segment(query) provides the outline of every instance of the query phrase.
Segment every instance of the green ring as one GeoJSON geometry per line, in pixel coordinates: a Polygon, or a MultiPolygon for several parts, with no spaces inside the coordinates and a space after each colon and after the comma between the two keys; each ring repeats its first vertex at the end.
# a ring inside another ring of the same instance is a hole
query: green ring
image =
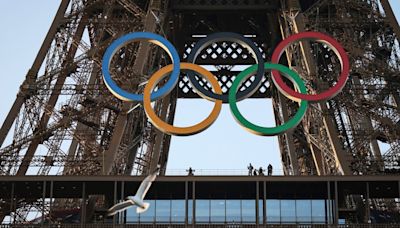
{"type": "MultiPolygon", "coordinates": [[[[229,91],[229,105],[232,113],[238,123],[243,127],[253,133],[258,135],[267,136],[273,136],[281,134],[286,132],[297,126],[300,123],[306,112],[308,107],[308,101],[304,100],[300,101],[300,106],[295,116],[288,121],[282,125],[274,127],[269,128],[256,125],[247,120],[240,112],[237,106],[237,102],[236,95],[238,89],[242,81],[250,76],[256,72],[257,68],[257,64],[256,64],[249,67],[243,71],[237,76],[232,85],[229,91]]],[[[281,72],[284,76],[290,80],[295,84],[302,94],[307,94],[307,89],[304,83],[297,73],[285,66],[278,64],[269,63],[265,63],[264,66],[265,69],[273,70],[277,70],[281,72]]]]}

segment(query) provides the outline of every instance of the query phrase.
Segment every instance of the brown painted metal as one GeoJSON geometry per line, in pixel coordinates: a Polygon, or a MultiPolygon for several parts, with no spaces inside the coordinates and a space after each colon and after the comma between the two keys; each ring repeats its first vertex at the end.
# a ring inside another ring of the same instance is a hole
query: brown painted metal
{"type": "Polygon", "coordinates": [[[381,3],[387,17],[391,26],[394,30],[398,38],[399,36],[400,38],[400,27],[395,15],[391,6],[389,2],[389,0],[381,0],[381,3]]]}
{"type": "MultiPolygon", "coordinates": [[[[17,175],[25,175],[29,167],[30,162],[38,147],[40,143],[41,139],[37,139],[32,141],[27,150],[22,161],[17,173],[17,175]]],[[[54,88],[55,91],[60,90],[68,76],[68,70],[62,70],[56,81],[54,88]]],[[[46,128],[51,116],[52,112],[44,112],[36,129],[38,131],[42,129],[46,128]]],[[[84,30],[86,26],[86,18],[82,18],[82,20],[78,27],[75,35],[73,41],[78,42],[82,37],[84,30]]],[[[59,95],[58,93],[52,93],[45,107],[45,110],[53,110],[57,102],[59,95]]],[[[67,53],[67,57],[63,64],[63,68],[65,68],[75,55],[78,48],[76,45],[71,45],[70,49],[67,53]]]]}
{"type": "MultiPolygon", "coordinates": [[[[71,0],[62,0],[54,19],[39,51],[33,63],[31,68],[28,72],[24,83],[27,84],[32,83],[36,78],[41,66],[42,66],[44,60],[56,33],[58,28],[62,22],[65,12],[71,0]]],[[[25,99],[25,95],[23,90],[19,91],[16,99],[4,122],[0,130],[0,147],[2,146],[4,141],[6,137],[9,132],[12,125],[17,116],[17,115],[23,104],[25,99]]]]}
{"type": "MultiPolygon", "coordinates": [[[[193,38],[193,34],[209,34],[216,31],[232,31],[247,34],[257,33],[256,43],[265,45],[266,60],[280,39],[303,30],[316,30],[332,35],[341,42],[350,56],[352,63],[352,79],[344,91],[331,102],[312,106],[302,125],[295,130],[279,137],[282,161],[285,175],[321,175],[384,174],[386,164],[393,165],[399,156],[399,131],[398,122],[400,102],[398,73],[395,66],[400,64],[397,56],[392,58],[400,32],[398,24],[387,0],[355,1],[279,1],[258,1],[257,5],[252,1],[237,1],[238,4],[225,7],[206,1],[203,6],[197,8],[187,0],[175,2],[134,0],[104,1],[63,0],[50,29],[19,93],[0,131],[0,146],[8,135],[14,135],[13,142],[0,149],[1,172],[5,175],[26,175],[29,166],[41,168],[38,174],[45,175],[53,168],[63,167],[62,175],[83,175],[117,175],[142,175],[160,163],[164,175],[171,137],[157,132],[147,121],[142,108],[126,113],[134,104],[124,104],[113,97],[104,86],[100,66],[102,55],[110,42],[125,33],[135,31],[153,31],[166,37],[173,42],[183,59],[189,45],[198,40],[193,38]],[[46,146],[49,152],[44,156],[36,154],[38,146],[46,146]],[[79,29],[69,33],[63,30],[64,26],[79,25],[79,29]],[[385,142],[392,148],[386,152],[378,146],[379,141],[385,142]],[[233,18],[218,16],[221,9],[225,9],[224,14],[235,14],[233,18]],[[72,139],[65,154],[60,145],[72,139]],[[40,66],[45,66],[45,75],[37,77],[40,66]],[[84,50],[85,56],[75,56],[78,49],[84,50]],[[59,97],[70,94],[68,104],[59,97]],[[90,39],[81,39],[85,28],[90,39]],[[379,11],[379,1],[384,9],[385,17],[379,11]],[[247,9],[241,15],[235,9],[247,9]],[[383,40],[385,45],[379,46],[377,40],[383,40]],[[365,98],[365,91],[374,99],[365,98]],[[66,12],[68,4],[75,6],[66,12]],[[340,17],[350,12],[352,17],[340,17]],[[15,130],[10,130],[13,123],[17,125],[15,130]],[[371,61],[367,55],[376,56],[371,61]],[[357,95],[357,100],[347,99],[357,95]],[[367,81],[375,81],[373,86],[367,81]],[[388,66],[391,60],[394,66],[388,66]],[[361,62],[362,67],[355,67],[361,62]]],[[[116,59],[115,64],[132,70],[137,74],[147,76],[161,65],[169,64],[146,42],[142,42],[139,47],[129,47],[124,52],[126,59],[116,59]]],[[[301,49],[291,49],[286,56],[288,64],[306,78],[320,77],[318,70],[325,67],[324,61],[312,61],[310,44],[304,43],[301,49]]],[[[271,88],[267,92],[256,95],[272,97],[278,122],[287,120],[296,107],[271,88]]],[[[161,117],[172,123],[174,116],[177,97],[193,98],[193,94],[183,93],[178,89],[163,102],[158,102],[157,109],[161,117]]],[[[138,85],[137,79],[127,72],[119,74],[112,72],[116,80],[123,85],[138,85]]],[[[205,179],[224,181],[232,177],[185,177],[187,181],[205,179]]],[[[243,176],[243,180],[278,181],[281,177],[247,179],[243,176]]],[[[362,176],[368,180],[372,176],[362,176]]],[[[204,62],[215,60],[208,58],[204,62]]]]}

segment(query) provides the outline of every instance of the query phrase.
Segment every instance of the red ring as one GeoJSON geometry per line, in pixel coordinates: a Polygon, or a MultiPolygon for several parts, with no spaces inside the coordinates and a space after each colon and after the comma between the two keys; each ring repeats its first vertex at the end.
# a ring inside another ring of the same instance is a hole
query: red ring
{"type": "Polygon", "coordinates": [[[272,78],[275,84],[280,91],[287,96],[289,96],[304,100],[311,101],[318,101],[327,100],[337,95],[344,87],[349,77],[350,67],[349,59],[343,47],[334,39],[324,34],[317,32],[302,32],[297,34],[292,35],[282,41],[277,47],[274,51],[272,57],[271,62],[278,64],[280,58],[287,47],[292,43],[299,40],[306,39],[314,39],[317,41],[324,43],[330,47],[337,55],[341,64],[342,71],[336,84],[332,87],[326,91],[319,94],[302,94],[297,92],[293,90],[283,82],[282,77],[278,71],[272,69],[272,78]]]}

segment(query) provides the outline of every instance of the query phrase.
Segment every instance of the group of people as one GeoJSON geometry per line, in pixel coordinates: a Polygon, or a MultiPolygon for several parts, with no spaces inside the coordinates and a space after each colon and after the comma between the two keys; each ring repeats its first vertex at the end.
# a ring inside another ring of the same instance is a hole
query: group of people
{"type": "MultiPolygon", "coordinates": [[[[247,166],[248,170],[248,175],[251,176],[264,176],[264,174],[265,168],[264,170],[261,166],[258,170],[253,167],[251,163],[250,163],[248,167],[247,166]]],[[[271,164],[269,164],[267,168],[267,175],[270,176],[272,175],[272,170],[273,168],[271,164]]]]}
{"type": "MultiPolygon", "coordinates": [[[[265,175],[264,172],[266,170],[261,167],[259,169],[255,169],[252,165],[251,162],[248,167],[248,175],[251,176],[263,176],[265,175]]],[[[273,168],[271,164],[269,164],[267,168],[267,175],[270,176],[272,175],[272,172],[273,168]]],[[[188,176],[193,176],[195,171],[195,170],[191,168],[193,167],[189,167],[189,169],[185,171],[188,173],[188,176]]]]}

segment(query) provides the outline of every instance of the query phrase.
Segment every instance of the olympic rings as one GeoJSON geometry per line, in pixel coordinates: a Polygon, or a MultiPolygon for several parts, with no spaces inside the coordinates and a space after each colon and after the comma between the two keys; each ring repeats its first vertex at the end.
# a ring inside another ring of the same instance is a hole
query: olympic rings
{"type": "Polygon", "coordinates": [[[163,87],[158,89],[155,93],[151,95],[151,99],[155,100],[165,95],[171,91],[176,85],[179,79],[180,69],[179,62],[180,64],[180,59],[178,54],[174,46],[167,40],[163,37],[159,35],[153,33],[145,32],[134,32],[125,35],[119,38],[113,42],[107,49],[103,57],[102,66],[103,78],[106,86],[111,92],[115,96],[122,100],[127,101],[143,101],[143,95],[141,95],[130,93],[120,88],[112,79],[110,73],[109,68],[112,58],[118,49],[124,45],[135,40],[142,40],[150,42],[159,46],[165,50],[171,58],[174,65],[173,70],[170,77],[163,87]]]}
{"type": "MultiPolygon", "coordinates": [[[[247,130],[255,134],[265,136],[274,136],[285,132],[296,127],[300,123],[306,112],[308,107],[308,101],[304,100],[301,100],[299,109],[295,115],[288,121],[282,125],[275,127],[262,127],[254,124],[247,120],[240,112],[237,106],[236,101],[236,92],[241,84],[242,81],[247,78],[251,75],[256,71],[257,65],[253,65],[243,71],[237,76],[232,85],[229,92],[229,103],[231,111],[238,123],[242,126],[247,130]]],[[[285,77],[292,81],[301,93],[308,93],[304,83],[298,75],[287,67],[279,64],[265,63],[264,68],[272,70],[277,70],[283,73],[285,77]]]]}
{"type": "Polygon", "coordinates": [[[293,90],[284,83],[278,71],[274,70],[272,72],[272,78],[279,91],[283,93],[287,98],[294,100],[306,100],[315,102],[316,101],[322,101],[330,99],[337,95],[344,87],[349,77],[350,65],[348,57],[345,51],[341,45],[334,39],[324,34],[317,32],[304,32],[295,34],[283,40],[277,47],[273,53],[271,61],[274,63],[278,63],[281,56],[287,47],[292,43],[299,40],[311,39],[316,40],[325,44],[333,50],[338,57],[341,64],[342,71],[336,84],[332,87],[326,91],[319,94],[312,95],[299,93],[293,90]]]}
{"type": "Polygon", "coordinates": [[[223,95],[221,87],[213,74],[202,67],[193,63],[181,63],[177,51],[169,41],[156,34],[145,32],[135,32],[124,35],[113,42],[106,50],[102,63],[103,78],[106,86],[117,98],[126,101],[141,101],[147,116],[152,124],[164,133],[181,136],[192,135],[205,130],[216,120],[221,110],[223,103],[228,103],[234,117],[241,126],[253,133],[258,135],[269,136],[282,134],[296,127],[301,121],[307,110],[309,102],[325,101],[334,97],[344,88],[349,76],[350,66],[348,57],[342,46],[332,38],[319,32],[304,32],[293,35],[282,41],[273,53],[272,58],[272,63],[265,63],[259,50],[253,42],[236,33],[215,33],[199,41],[192,50],[188,58],[188,62],[194,62],[202,49],[215,42],[222,41],[230,41],[238,43],[247,48],[256,60],[256,64],[249,67],[240,73],[235,79],[227,95],[223,95]],[[328,45],[338,57],[341,64],[341,73],[336,84],[331,88],[319,94],[308,95],[305,85],[300,76],[294,71],[285,66],[278,64],[280,57],[288,46],[292,43],[303,39],[311,39],[328,45]],[[112,80],[109,70],[111,60],[116,51],[124,45],[135,40],[144,40],[158,45],[166,51],[172,60],[172,64],[165,66],[152,75],[144,89],[143,95],[130,93],[122,89],[112,80]],[[181,69],[188,70],[188,77],[195,90],[201,97],[215,102],[213,109],[207,118],[199,123],[188,127],[177,127],[167,123],[157,116],[151,105],[151,101],[162,98],[177,85],[181,69]],[[274,127],[264,127],[253,124],[242,116],[237,106],[237,102],[250,96],[262,85],[265,69],[271,70],[273,83],[277,86],[278,90],[290,99],[299,103],[299,108],[296,114],[284,124],[274,127]],[[199,82],[192,71],[196,72],[211,84],[213,90],[205,89],[199,82]],[[255,78],[252,84],[242,91],[238,91],[242,81],[249,78],[255,73],[255,78]],[[153,93],[153,90],[160,81],[170,73],[169,78],[165,84],[153,93]],[[294,84],[295,90],[293,90],[283,82],[280,72],[294,84]]]}
{"type": "MultiPolygon", "coordinates": [[[[176,127],[169,124],[160,119],[154,111],[151,106],[150,95],[156,84],[172,70],[172,65],[167,65],[156,72],[150,79],[145,87],[144,92],[144,96],[143,103],[145,111],[151,123],[157,127],[160,130],[171,135],[185,136],[190,135],[196,134],[208,128],[217,118],[221,110],[222,106],[222,100],[216,100],[214,107],[212,111],[208,117],[199,123],[195,125],[188,127],[176,127]]],[[[222,90],[218,82],[213,74],[202,67],[198,65],[190,63],[181,63],[181,69],[191,70],[195,71],[205,77],[211,84],[217,94],[222,94],[222,90]]]]}
{"type": "MultiPolygon", "coordinates": [[[[222,41],[230,41],[235,42],[247,48],[256,60],[257,65],[258,63],[257,73],[255,79],[251,85],[244,90],[238,92],[238,99],[239,101],[249,97],[258,89],[261,84],[264,73],[264,60],[261,53],[256,45],[250,40],[241,35],[236,33],[226,32],[220,32],[209,35],[205,38],[196,43],[194,47],[191,51],[187,59],[188,62],[194,63],[197,57],[204,48],[215,42],[222,41]]],[[[192,72],[188,72],[187,76],[192,85],[201,93],[209,97],[223,101],[223,103],[228,103],[228,95],[218,95],[204,88],[195,77],[195,74],[192,72]]]]}

